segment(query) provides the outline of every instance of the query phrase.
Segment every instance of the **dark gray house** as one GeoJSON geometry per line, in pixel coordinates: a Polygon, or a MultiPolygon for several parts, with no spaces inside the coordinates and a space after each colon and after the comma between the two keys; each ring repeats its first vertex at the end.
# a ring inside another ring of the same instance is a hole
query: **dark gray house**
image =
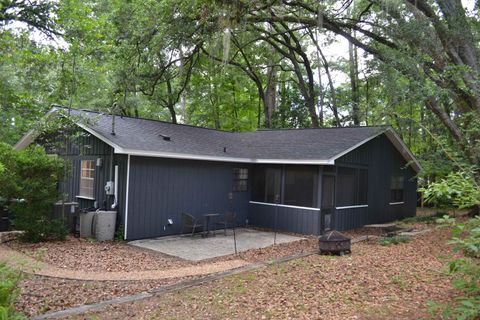
{"type": "MultiPolygon", "coordinates": [[[[416,215],[416,173],[422,168],[391,127],[352,127],[320,129],[265,130],[254,132],[235,133],[151,120],[107,115],[89,111],[72,110],[71,114],[89,121],[74,120],[85,134],[61,153],[72,163],[71,175],[62,187],[71,201],[79,201],[81,208],[98,207],[115,207],[119,214],[120,224],[124,226],[124,237],[129,240],[178,234],[182,231],[181,214],[187,212],[199,217],[208,213],[223,213],[233,207],[237,214],[238,223],[273,229],[276,211],[278,230],[317,235],[329,229],[346,230],[373,223],[381,223],[416,215]],[[233,199],[229,200],[229,193],[233,193],[233,199]],[[115,129],[112,135],[112,121],[115,129]]],[[[16,148],[21,150],[38,138],[32,130],[17,143],[16,148]]],[[[60,108],[53,108],[49,116],[55,116],[60,108]]]]}

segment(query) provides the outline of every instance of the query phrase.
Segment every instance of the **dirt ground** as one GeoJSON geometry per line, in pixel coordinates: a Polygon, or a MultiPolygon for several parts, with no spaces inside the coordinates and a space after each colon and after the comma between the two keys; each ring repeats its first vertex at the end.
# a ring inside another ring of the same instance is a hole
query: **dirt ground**
{"type": "Polygon", "coordinates": [[[436,229],[430,226],[433,230],[414,238],[411,242],[388,246],[380,246],[376,240],[354,244],[352,248],[352,254],[344,257],[314,255],[280,264],[271,264],[264,268],[231,276],[202,285],[177,292],[164,294],[141,301],[108,307],[100,312],[75,317],[71,319],[280,319],[416,319],[429,317],[428,306],[429,301],[443,302],[451,300],[455,295],[448,278],[443,272],[446,261],[451,253],[451,248],[446,243],[450,236],[449,229],[436,229]]]}

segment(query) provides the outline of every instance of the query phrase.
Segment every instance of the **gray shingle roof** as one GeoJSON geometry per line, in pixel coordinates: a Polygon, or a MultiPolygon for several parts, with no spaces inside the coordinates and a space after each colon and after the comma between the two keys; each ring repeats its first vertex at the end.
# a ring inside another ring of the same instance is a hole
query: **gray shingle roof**
{"type": "MultiPolygon", "coordinates": [[[[112,116],[89,111],[71,109],[76,123],[87,131],[115,148],[115,153],[145,156],[152,156],[172,158],[238,162],[300,164],[334,164],[336,159],[377,136],[384,134],[417,172],[421,170],[421,166],[401,140],[389,126],[366,127],[351,127],[320,129],[298,129],[266,130],[236,133],[159,121],[115,116],[115,135],[111,135],[112,125],[112,116]],[[170,137],[170,141],[164,140],[162,136],[170,137]]],[[[30,130],[14,147],[19,150],[24,148],[34,141],[35,130],[30,130]]],[[[48,114],[53,114],[61,108],[55,107],[48,114]]]]}
{"type": "Polygon", "coordinates": [[[229,158],[239,158],[265,160],[328,160],[366,140],[386,131],[388,127],[352,127],[321,129],[299,129],[265,130],[253,132],[229,132],[152,120],[115,116],[115,135],[111,135],[112,123],[112,116],[91,112],[76,110],[72,110],[72,114],[88,118],[92,121],[88,126],[90,130],[107,140],[120,149],[141,152],[156,152],[229,158]],[[171,141],[166,141],[159,135],[169,136],[171,141]]]}

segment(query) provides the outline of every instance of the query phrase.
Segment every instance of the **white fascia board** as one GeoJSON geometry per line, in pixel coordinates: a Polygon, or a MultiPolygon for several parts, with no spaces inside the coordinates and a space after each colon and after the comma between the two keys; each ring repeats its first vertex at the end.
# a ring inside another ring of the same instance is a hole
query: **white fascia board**
{"type": "Polygon", "coordinates": [[[416,159],[402,140],[396,133],[393,129],[389,128],[385,132],[385,134],[395,147],[402,155],[408,162],[412,162],[410,164],[414,170],[418,173],[422,170],[422,168],[420,164],[416,159]]]}
{"type": "Polygon", "coordinates": [[[329,161],[335,163],[335,159],[336,160],[350,152],[356,149],[362,145],[383,134],[385,134],[390,141],[401,154],[404,158],[404,159],[408,161],[416,173],[422,170],[421,166],[405,144],[395,132],[392,128],[387,128],[381,131],[377,134],[370,137],[360,142],[348,149],[344,151],[329,159],[329,161]]]}
{"type": "Polygon", "coordinates": [[[280,159],[256,159],[250,158],[228,157],[210,156],[206,155],[184,154],[168,152],[161,152],[140,150],[126,149],[119,147],[115,147],[115,153],[122,154],[126,154],[134,156],[155,157],[179,159],[211,161],[226,162],[248,163],[271,164],[300,164],[323,165],[332,165],[335,163],[328,160],[324,160],[280,159]]]}
{"type": "Polygon", "coordinates": [[[123,149],[115,143],[110,140],[106,138],[102,135],[98,133],[97,132],[86,125],[77,122],[76,125],[77,125],[81,128],[94,136],[112,147],[116,150],[119,149],[117,150],[123,149]]]}
{"type": "Polygon", "coordinates": [[[333,161],[333,163],[338,159],[350,152],[356,149],[362,145],[372,140],[377,137],[386,132],[386,130],[383,130],[379,132],[379,133],[365,139],[351,147],[340,153],[329,159],[329,161],[333,161]]]}
{"type": "MultiPolygon", "coordinates": [[[[29,145],[35,141],[39,134],[39,132],[33,129],[31,129],[15,144],[13,148],[18,151],[20,151],[26,149],[29,145]]],[[[50,115],[55,113],[59,110],[58,109],[54,107],[53,107],[46,113],[45,118],[50,116],[50,115]]]]}

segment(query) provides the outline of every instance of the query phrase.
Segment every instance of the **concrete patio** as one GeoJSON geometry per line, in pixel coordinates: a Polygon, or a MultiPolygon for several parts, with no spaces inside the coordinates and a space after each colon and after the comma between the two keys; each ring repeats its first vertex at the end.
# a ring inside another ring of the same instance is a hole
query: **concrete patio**
{"type": "MultiPolygon", "coordinates": [[[[228,255],[234,253],[234,239],[232,230],[228,230],[226,237],[222,230],[218,230],[216,236],[211,236],[204,238],[197,234],[193,238],[188,235],[173,236],[139,240],[128,242],[132,245],[153,250],[170,255],[179,257],[187,260],[196,261],[228,255]]],[[[237,251],[240,252],[255,249],[264,248],[273,245],[274,239],[274,233],[261,231],[250,229],[241,228],[236,230],[237,251]]],[[[302,238],[279,233],[277,233],[276,244],[292,242],[303,239],[302,238]]]]}

